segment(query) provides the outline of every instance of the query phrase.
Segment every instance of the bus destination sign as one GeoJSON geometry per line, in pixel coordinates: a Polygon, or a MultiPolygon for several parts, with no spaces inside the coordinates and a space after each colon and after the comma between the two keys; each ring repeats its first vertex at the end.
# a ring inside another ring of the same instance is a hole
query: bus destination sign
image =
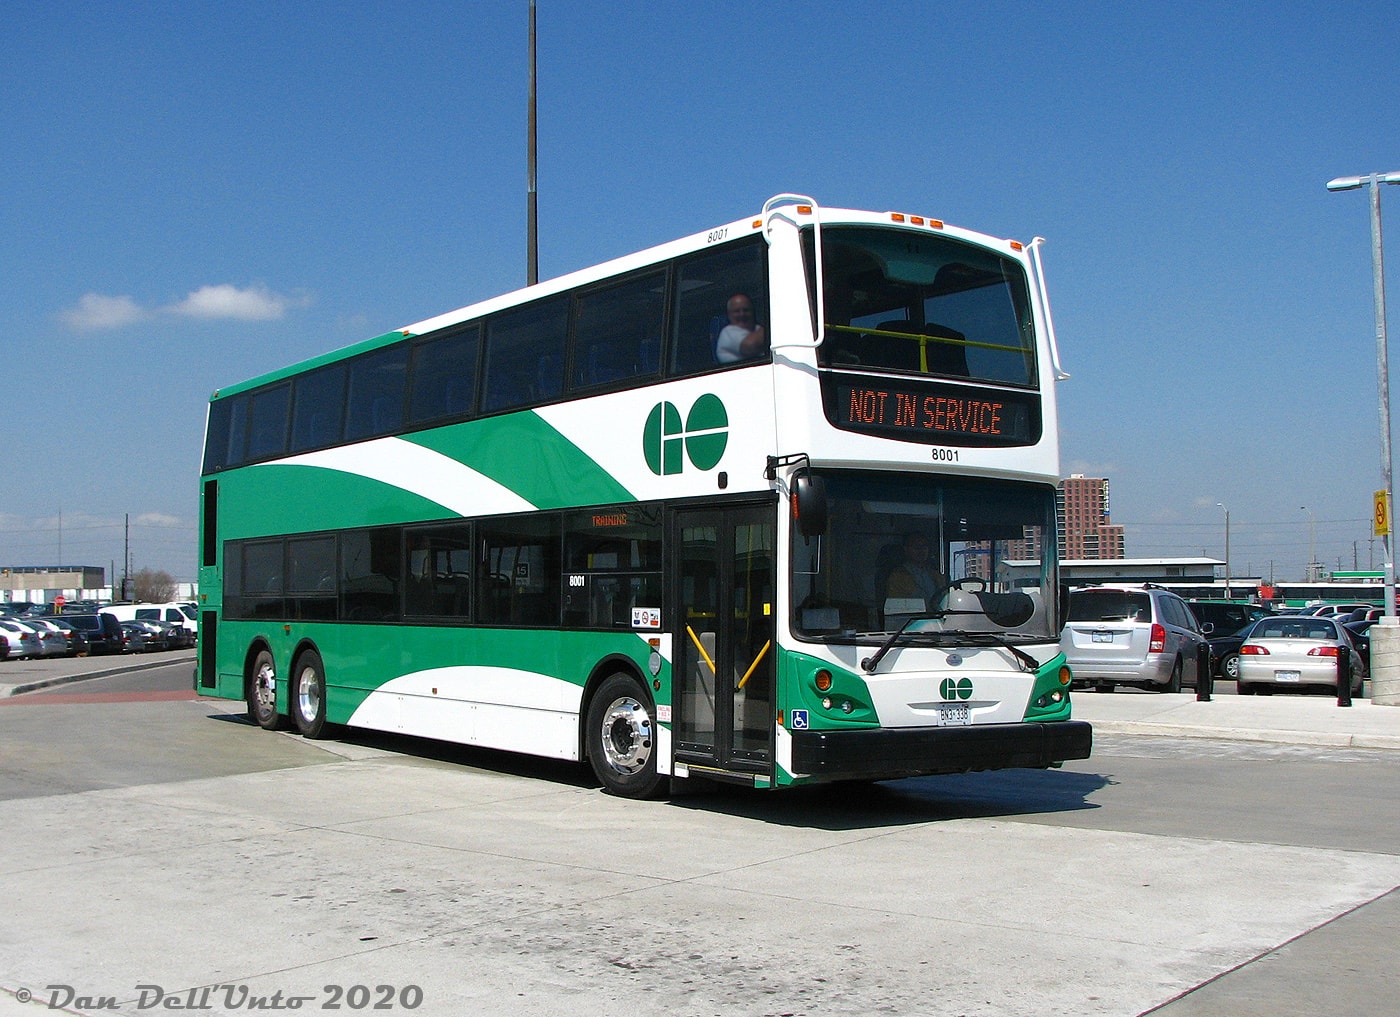
{"type": "Polygon", "coordinates": [[[870,433],[919,443],[973,446],[1006,446],[1034,444],[1041,434],[1038,399],[1034,393],[1013,392],[931,383],[826,377],[823,394],[828,419],[839,429],[870,433]]]}

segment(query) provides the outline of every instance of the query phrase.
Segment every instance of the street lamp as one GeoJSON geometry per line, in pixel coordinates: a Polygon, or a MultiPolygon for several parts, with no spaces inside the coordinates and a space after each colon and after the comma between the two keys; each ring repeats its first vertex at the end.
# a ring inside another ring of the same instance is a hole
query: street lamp
{"type": "Polygon", "coordinates": [[[1396,624],[1395,566],[1390,535],[1390,513],[1393,500],[1391,440],[1385,298],[1379,184],[1400,184],[1400,171],[1382,174],[1335,178],[1326,184],[1329,191],[1344,191],[1369,186],[1371,194],[1371,223],[1374,296],[1381,441],[1381,462],[1384,490],[1387,531],[1383,536],[1385,583],[1385,617],[1382,624],[1396,624]]]}
{"type": "Polygon", "coordinates": [[[1216,503],[1217,507],[1221,507],[1225,513],[1225,579],[1226,583],[1225,594],[1225,600],[1231,599],[1230,543],[1230,510],[1222,503],[1216,503]]]}

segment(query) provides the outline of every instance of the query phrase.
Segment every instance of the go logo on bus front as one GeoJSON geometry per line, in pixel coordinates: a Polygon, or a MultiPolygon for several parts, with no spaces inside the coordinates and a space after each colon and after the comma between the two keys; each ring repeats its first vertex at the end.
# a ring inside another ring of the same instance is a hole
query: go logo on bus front
{"type": "Polygon", "coordinates": [[[940,686],[940,691],[944,700],[951,701],[970,699],[973,691],[973,685],[971,680],[967,678],[955,679],[950,677],[943,680],[940,686]]]}
{"type": "Polygon", "coordinates": [[[643,449],[647,464],[653,473],[659,476],[683,473],[685,458],[696,470],[707,471],[718,465],[727,446],[729,423],[724,403],[714,394],[703,394],[695,401],[683,421],[678,407],[670,402],[660,402],[650,413],[644,428],[643,449]]]}

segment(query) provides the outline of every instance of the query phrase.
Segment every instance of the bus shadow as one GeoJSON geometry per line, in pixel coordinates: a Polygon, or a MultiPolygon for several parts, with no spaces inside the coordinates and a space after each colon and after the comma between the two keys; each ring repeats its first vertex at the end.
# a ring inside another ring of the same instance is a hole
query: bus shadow
{"type": "Polygon", "coordinates": [[[1070,771],[1014,769],[976,773],[908,778],[894,781],[865,783],[856,782],[793,788],[777,794],[727,786],[715,786],[710,793],[673,797],[672,806],[719,813],[780,825],[839,831],[903,826],[962,819],[1000,818],[1074,812],[1099,808],[1089,797],[1112,782],[1105,775],[1070,771]]]}
{"type": "MultiPolygon", "coordinates": [[[[703,812],[713,812],[779,825],[839,831],[893,827],[963,819],[999,818],[1064,813],[1100,808],[1089,797],[1114,782],[1106,775],[1065,770],[1010,769],[963,774],[917,777],[881,782],[849,782],[791,788],[776,792],[697,780],[680,781],[660,795],[670,807],[703,812]]],[[[586,764],[527,755],[414,736],[370,730],[338,728],[331,740],[396,755],[407,761],[455,766],[605,794],[586,764]]],[[[215,713],[208,719],[254,727],[242,714],[215,713]]]]}

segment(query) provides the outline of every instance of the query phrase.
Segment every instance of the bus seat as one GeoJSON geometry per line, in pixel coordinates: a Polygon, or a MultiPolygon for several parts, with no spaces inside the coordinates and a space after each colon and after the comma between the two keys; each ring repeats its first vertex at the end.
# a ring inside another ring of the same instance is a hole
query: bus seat
{"type": "MultiPolygon", "coordinates": [[[[878,353],[871,359],[863,359],[864,365],[885,367],[895,370],[917,372],[920,368],[920,344],[911,338],[908,342],[885,335],[867,335],[862,338],[877,345],[878,353]]],[[[919,333],[918,327],[905,318],[880,323],[877,327],[878,331],[900,333],[916,337],[919,333]]]]}
{"type": "Polygon", "coordinates": [[[946,326],[930,323],[923,327],[922,334],[931,337],[958,340],[954,343],[935,342],[926,344],[926,360],[929,373],[965,377],[969,375],[966,352],[966,346],[960,344],[966,340],[965,334],[946,326]]]}

